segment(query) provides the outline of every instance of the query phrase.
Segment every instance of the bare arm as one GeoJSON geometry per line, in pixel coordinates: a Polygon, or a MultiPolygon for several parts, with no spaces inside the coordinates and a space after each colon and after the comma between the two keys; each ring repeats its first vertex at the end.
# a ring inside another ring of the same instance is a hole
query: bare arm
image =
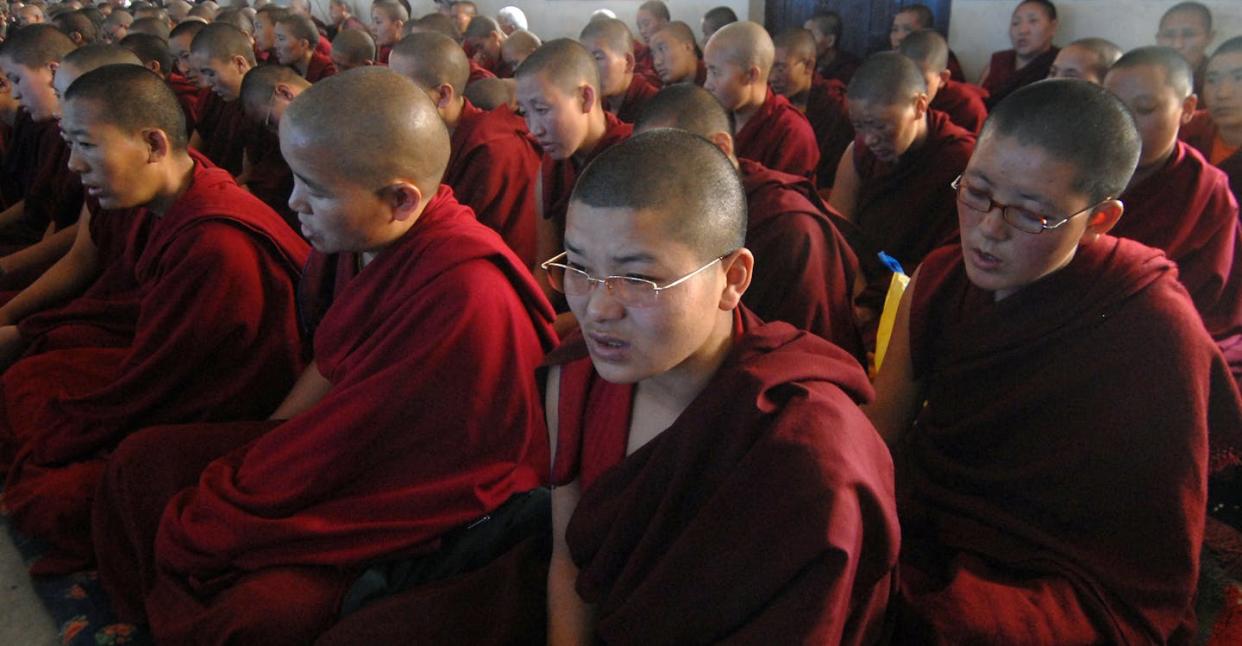
{"type": "Polygon", "coordinates": [[[5,230],[11,228],[21,221],[24,215],[24,200],[21,200],[11,206],[0,213],[0,230],[5,230]]]}
{"type": "Polygon", "coordinates": [[[917,279],[917,270],[901,299],[885,358],[874,383],[876,394],[874,402],[863,409],[884,440],[891,446],[897,443],[905,432],[910,429],[924,401],[923,383],[915,381],[910,346],[909,321],[910,302],[917,279]]]}
{"type": "Polygon", "coordinates": [[[4,279],[0,283],[0,287],[9,284],[23,285],[28,284],[53,265],[56,261],[65,256],[74,244],[77,233],[77,223],[48,235],[38,242],[0,259],[0,269],[4,279]]]}
{"type": "Polygon", "coordinates": [[[67,253],[32,284],[0,308],[0,326],[18,323],[27,316],[74,297],[86,289],[100,272],[100,262],[96,248],[90,234],[90,213],[85,211],[79,221],[73,242],[67,253]]]}
{"type": "MultiPolygon", "coordinates": [[[[551,646],[569,646],[592,643],[594,609],[577,594],[575,586],[579,568],[573,563],[565,538],[566,528],[580,498],[578,481],[566,485],[553,488],[552,501],[553,549],[549,569],[547,589],[548,605],[548,639],[551,646]]],[[[554,464],[557,441],[560,367],[554,366],[548,372],[545,402],[545,411],[550,437],[550,445],[554,464]]]]}
{"type": "Polygon", "coordinates": [[[316,363],[312,361],[305,369],[284,400],[269,419],[276,420],[287,420],[309,409],[321,400],[331,390],[331,384],[319,371],[316,363]]]}
{"type": "Polygon", "coordinates": [[[856,215],[859,179],[854,164],[854,143],[850,142],[838,163],[835,181],[830,196],[829,204],[848,220],[854,223],[856,215]]]}

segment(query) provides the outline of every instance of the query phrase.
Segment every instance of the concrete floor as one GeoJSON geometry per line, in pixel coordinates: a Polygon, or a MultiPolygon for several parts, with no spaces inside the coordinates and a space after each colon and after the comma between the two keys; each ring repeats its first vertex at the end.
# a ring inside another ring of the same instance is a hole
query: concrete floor
{"type": "Polygon", "coordinates": [[[58,629],[50,615],[34,592],[27,570],[8,532],[0,524],[0,644],[15,646],[51,646],[60,643],[58,629]]]}

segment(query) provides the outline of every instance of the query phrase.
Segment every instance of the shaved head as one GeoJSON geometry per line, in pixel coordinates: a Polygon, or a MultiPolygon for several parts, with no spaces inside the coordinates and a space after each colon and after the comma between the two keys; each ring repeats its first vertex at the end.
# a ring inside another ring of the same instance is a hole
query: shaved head
{"type": "Polygon", "coordinates": [[[97,44],[90,44],[78,48],[66,55],[61,62],[62,66],[71,66],[80,73],[108,65],[121,64],[128,64],[141,65],[142,61],[131,51],[119,45],[97,44]]]}
{"type": "Polygon", "coordinates": [[[633,52],[633,36],[627,25],[623,21],[613,18],[592,19],[581,32],[579,41],[585,44],[597,41],[601,42],[605,48],[614,53],[622,55],[633,52]]]}
{"type": "Polygon", "coordinates": [[[399,179],[409,179],[428,197],[437,191],[449,158],[449,134],[439,114],[425,92],[393,71],[380,67],[366,67],[326,78],[307,89],[286,110],[281,121],[281,148],[286,158],[311,156],[335,159],[334,166],[347,181],[371,189],[399,179]],[[339,128],[341,115],[352,115],[354,122],[350,128],[339,128]],[[369,141],[367,148],[357,146],[358,141],[369,141]]]}
{"type": "Polygon", "coordinates": [[[679,42],[689,44],[695,47],[697,52],[697,45],[694,33],[690,26],[681,21],[674,21],[665,24],[656,30],[653,34],[660,34],[679,42]]]}
{"type": "Polygon", "coordinates": [[[855,73],[848,87],[847,94],[848,101],[868,103],[876,105],[900,105],[909,102],[916,94],[928,92],[926,80],[914,62],[898,52],[880,52],[867,58],[855,73]]]}
{"type": "Polygon", "coordinates": [[[592,56],[582,44],[570,39],[556,39],[546,43],[529,56],[518,68],[514,74],[517,79],[538,75],[552,83],[566,93],[572,93],[583,83],[589,84],[598,93],[600,86],[598,69],[592,56]]]}
{"type": "Polygon", "coordinates": [[[332,42],[332,58],[338,67],[352,68],[367,65],[369,61],[373,62],[377,55],[375,42],[371,35],[363,31],[351,29],[341,29],[332,42]]]}
{"type": "Polygon", "coordinates": [[[170,33],[170,39],[180,37],[185,35],[196,36],[200,31],[206,27],[207,23],[195,20],[183,22],[177,25],[170,33]]]}
{"type": "Polygon", "coordinates": [[[385,0],[373,2],[371,9],[372,13],[378,11],[389,20],[407,22],[410,18],[409,12],[406,7],[398,3],[385,0]]]}
{"type": "Polygon", "coordinates": [[[154,64],[157,66],[159,73],[166,75],[173,70],[173,59],[168,42],[156,36],[148,34],[130,34],[120,41],[120,46],[134,53],[144,66],[150,67],[154,64]]]}
{"type": "Polygon", "coordinates": [[[911,60],[921,67],[930,72],[937,73],[947,69],[949,49],[948,45],[943,36],[933,30],[925,29],[910,34],[904,38],[898,47],[897,51],[911,60]]]}
{"type": "Polygon", "coordinates": [[[1153,67],[1163,71],[1165,83],[1173,88],[1179,100],[1188,97],[1193,91],[1193,72],[1188,62],[1176,50],[1167,47],[1149,46],[1134,49],[1121,56],[1112,67],[1111,70],[1128,69],[1139,67],[1153,67]]]}
{"type": "Polygon", "coordinates": [[[481,39],[486,38],[494,32],[499,32],[503,33],[498,23],[492,18],[485,16],[475,16],[470,21],[467,28],[462,35],[466,39],[481,39]]]}
{"type": "Polygon", "coordinates": [[[1108,72],[1109,68],[1121,58],[1123,52],[1117,45],[1103,38],[1085,38],[1072,42],[1062,50],[1077,50],[1083,53],[1087,67],[1083,70],[1089,77],[1102,80],[1108,72]]]}
{"type": "Polygon", "coordinates": [[[257,107],[266,104],[278,84],[285,84],[298,89],[303,90],[310,87],[311,83],[307,81],[295,70],[289,66],[269,64],[255,67],[247,72],[242,83],[240,96],[246,106],[257,107]]]}
{"type": "Polygon", "coordinates": [[[449,84],[457,95],[461,96],[467,84],[470,72],[469,61],[460,45],[443,34],[430,32],[412,34],[402,39],[391,51],[390,68],[410,79],[425,90],[435,89],[445,84],[449,84]]]}
{"type": "Polygon", "coordinates": [[[914,17],[917,22],[920,29],[928,29],[932,27],[934,22],[934,15],[930,8],[922,4],[914,4],[901,7],[897,13],[900,14],[909,14],[914,17]]]}
{"type": "Polygon", "coordinates": [[[809,30],[801,28],[790,28],[777,35],[773,42],[775,48],[786,50],[787,54],[812,61],[816,60],[817,54],[814,38],[809,30]]]}
{"type": "Polygon", "coordinates": [[[65,104],[88,103],[93,104],[95,117],[128,133],[133,133],[152,128],[162,130],[174,151],[185,151],[187,144],[185,117],[175,95],[161,77],[139,65],[106,65],[82,75],[71,84],[64,95],[65,104]]]}
{"type": "Polygon", "coordinates": [[[295,39],[306,41],[312,48],[317,44],[319,37],[319,33],[317,28],[312,20],[308,15],[300,13],[289,13],[279,19],[276,24],[284,27],[295,39]]]}
{"type": "Polygon", "coordinates": [[[1205,30],[1210,32],[1212,30],[1213,20],[1210,9],[1201,3],[1192,1],[1177,3],[1171,7],[1162,15],[1161,24],[1163,24],[1170,15],[1181,13],[1186,13],[1195,15],[1203,24],[1205,30]]]}
{"type": "Polygon", "coordinates": [[[490,78],[483,78],[467,85],[463,94],[473,105],[486,111],[492,110],[502,105],[515,109],[517,105],[516,94],[516,82],[512,79],[490,78]]]}
{"type": "Polygon", "coordinates": [[[668,8],[666,4],[660,0],[649,0],[639,6],[638,11],[645,12],[660,20],[667,22],[672,19],[668,8]]]}
{"type": "Polygon", "coordinates": [[[1021,88],[1004,99],[991,113],[980,136],[980,142],[989,137],[1013,137],[1022,145],[1039,147],[1057,160],[1073,165],[1078,171],[1074,187],[1096,201],[1120,195],[1127,185],[1137,165],[1141,149],[1141,140],[1132,116],[1121,100],[1100,86],[1082,80],[1057,79],[1041,81],[1021,88]]]}
{"type": "Polygon", "coordinates": [[[756,66],[765,77],[770,72],[774,57],[774,44],[766,30],[759,24],[749,21],[743,21],[726,25],[716,32],[708,43],[708,47],[715,48],[719,47],[724,54],[724,58],[736,64],[743,69],[756,66]]]}
{"type": "Polygon", "coordinates": [[[135,21],[129,28],[129,33],[144,33],[154,35],[165,39],[166,40],[170,38],[170,29],[166,21],[155,18],[143,18],[135,21]]]}
{"type": "Polygon", "coordinates": [[[442,34],[456,41],[460,41],[461,35],[451,17],[438,13],[431,13],[406,24],[405,28],[407,33],[426,32],[433,32],[442,34]]]}
{"type": "MultiPolygon", "coordinates": [[[[254,32],[254,22],[250,17],[238,9],[227,9],[219,13],[213,22],[223,23],[233,25],[242,31],[248,36],[253,36],[254,32]]],[[[318,35],[316,31],[316,40],[318,35]]]]}
{"type": "Polygon", "coordinates": [[[713,144],[699,136],[677,129],[656,129],[632,137],[607,149],[588,165],[575,184],[569,209],[569,219],[574,220],[574,203],[597,208],[616,208],[662,214],[667,233],[677,241],[695,250],[704,260],[721,256],[744,246],[747,226],[747,205],[741,181],[731,161],[713,144]]]}
{"type": "Polygon", "coordinates": [[[253,47],[246,35],[234,26],[221,23],[213,23],[205,27],[194,37],[191,47],[192,53],[203,55],[212,60],[229,60],[236,56],[241,56],[252,67],[256,64],[253,47]]]}
{"type": "Polygon", "coordinates": [[[17,64],[32,68],[42,67],[54,62],[60,62],[64,56],[76,47],[75,43],[63,32],[51,24],[34,24],[14,31],[0,46],[0,55],[17,64]]]}
{"type": "Polygon", "coordinates": [[[62,12],[52,20],[55,25],[79,44],[92,44],[98,39],[98,27],[91,19],[79,11],[62,12]]]}
{"type": "Polygon", "coordinates": [[[635,126],[635,133],[660,128],[673,128],[686,131],[705,138],[720,132],[733,136],[735,129],[735,119],[731,111],[725,109],[709,91],[692,84],[680,84],[667,87],[647,101],[635,126]]]}
{"type": "Polygon", "coordinates": [[[738,21],[738,17],[732,8],[721,6],[710,9],[703,15],[702,22],[702,27],[705,37],[709,38],[717,31],[724,26],[738,21]]]}

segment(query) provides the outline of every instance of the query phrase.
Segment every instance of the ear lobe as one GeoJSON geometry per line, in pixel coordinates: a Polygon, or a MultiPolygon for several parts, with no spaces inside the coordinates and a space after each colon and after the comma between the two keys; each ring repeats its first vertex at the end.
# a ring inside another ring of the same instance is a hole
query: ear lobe
{"type": "Polygon", "coordinates": [[[728,133],[722,132],[714,132],[709,135],[708,139],[727,156],[731,158],[734,156],[734,145],[732,137],[728,133]]]}
{"type": "Polygon", "coordinates": [[[914,104],[917,118],[922,118],[928,113],[930,101],[927,94],[923,92],[920,92],[915,95],[914,104]]]}
{"type": "Polygon", "coordinates": [[[726,283],[718,305],[719,309],[726,311],[733,311],[741,302],[742,296],[747,290],[753,277],[754,258],[750,250],[743,247],[721,261],[724,265],[726,283]]]}
{"type": "Polygon", "coordinates": [[[625,68],[625,73],[628,74],[635,72],[636,62],[635,56],[631,53],[627,53],[625,56],[626,63],[625,68]]]}
{"type": "Polygon", "coordinates": [[[422,193],[411,181],[399,181],[382,189],[383,197],[391,209],[393,221],[398,222],[412,221],[422,212],[424,200],[422,193]]]}
{"type": "Polygon", "coordinates": [[[1124,211],[1124,205],[1120,200],[1111,199],[1096,206],[1091,214],[1086,233],[1094,238],[1107,233],[1115,226],[1122,216],[1124,211]]]}
{"type": "Polygon", "coordinates": [[[141,130],[141,136],[148,149],[148,163],[155,163],[160,161],[167,157],[171,152],[171,144],[165,132],[154,128],[141,130]]]}
{"type": "Polygon", "coordinates": [[[1182,114],[1179,119],[1181,125],[1186,125],[1193,117],[1198,105],[1198,98],[1196,94],[1192,93],[1183,101],[1182,114]]]}
{"type": "Polygon", "coordinates": [[[947,68],[939,73],[940,81],[941,86],[945,85],[951,78],[951,71],[947,68]]]}
{"type": "Polygon", "coordinates": [[[596,99],[595,90],[590,84],[585,84],[580,87],[580,94],[583,104],[583,113],[589,113],[594,109],[596,99]]]}

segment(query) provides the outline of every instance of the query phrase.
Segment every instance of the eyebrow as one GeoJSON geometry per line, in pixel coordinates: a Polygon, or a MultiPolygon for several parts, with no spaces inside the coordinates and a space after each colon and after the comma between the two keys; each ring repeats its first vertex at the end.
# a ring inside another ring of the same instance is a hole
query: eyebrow
{"type": "Polygon", "coordinates": [[[317,183],[312,181],[301,175],[295,172],[291,173],[305,185],[318,192],[327,192],[326,188],[317,183]]]}
{"type": "Polygon", "coordinates": [[[86,130],[82,129],[74,129],[66,131],[65,132],[62,128],[62,132],[70,136],[85,136],[89,134],[86,130]]]}
{"type": "MultiPolygon", "coordinates": [[[[622,265],[633,263],[650,263],[655,261],[655,257],[648,253],[641,252],[622,256],[614,256],[610,259],[613,264],[622,265]]],[[[566,250],[576,255],[583,255],[582,251],[566,240],[564,244],[566,250]]]]}

